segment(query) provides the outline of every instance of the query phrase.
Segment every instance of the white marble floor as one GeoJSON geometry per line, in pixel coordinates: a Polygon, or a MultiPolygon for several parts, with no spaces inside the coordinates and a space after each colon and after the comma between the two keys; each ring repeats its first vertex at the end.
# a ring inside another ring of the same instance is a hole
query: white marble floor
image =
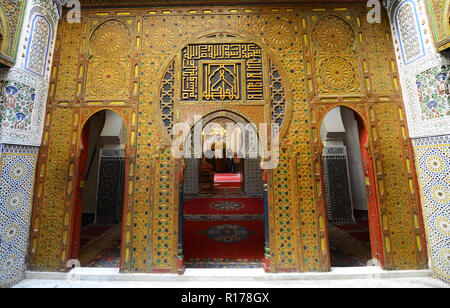
{"type": "Polygon", "coordinates": [[[270,288],[442,288],[449,287],[433,278],[417,278],[413,279],[407,278],[392,278],[390,279],[370,279],[334,280],[330,281],[322,280],[316,281],[312,280],[304,281],[274,281],[246,282],[240,281],[234,282],[230,281],[224,282],[216,281],[212,282],[147,282],[125,281],[121,282],[89,281],[72,281],[50,280],[24,280],[13,288],[185,288],[239,288],[259,288],[263,289],[270,288]]]}
{"type": "Polygon", "coordinates": [[[362,268],[334,268],[330,273],[273,274],[266,274],[260,269],[188,269],[184,275],[126,274],[119,274],[117,269],[81,268],[74,269],[69,273],[49,273],[27,272],[25,280],[15,286],[15,288],[357,288],[449,288],[450,286],[432,277],[430,271],[384,271],[376,267],[366,267],[362,268]]]}

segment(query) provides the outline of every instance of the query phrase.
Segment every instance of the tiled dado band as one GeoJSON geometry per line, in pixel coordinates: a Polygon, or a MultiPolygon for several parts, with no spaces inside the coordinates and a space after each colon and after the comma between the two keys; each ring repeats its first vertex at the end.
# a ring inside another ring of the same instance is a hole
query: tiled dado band
{"type": "Polygon", "coordinates": [[[450,180],[450,135],[442,136],[416,139],[413,141],[416,155],[418,173],[421,190],[421,197],[422,201],[427,233],[432,270],[436,277],[450,284],[450,180]]]}
{"type": "Polygon", "coordinates": [[[0,163],[0,270],[0,287],[10,287],[22,279],[25,269],[25,259],[28,241],[30,215],[31,211],[33,190],[35,175],[35,169],[39,148],[27,146],[0,145],[1,150],[0,163]]]}

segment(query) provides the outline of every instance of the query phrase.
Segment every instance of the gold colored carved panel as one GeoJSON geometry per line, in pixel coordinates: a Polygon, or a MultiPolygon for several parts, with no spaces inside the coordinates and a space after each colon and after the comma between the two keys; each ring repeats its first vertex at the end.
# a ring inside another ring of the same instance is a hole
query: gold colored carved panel
{"type": "Polygon", "coordinates": [[[355,50],[355,33],[349,24],[341,18],[336,16],[325,16],[316,22],[312,30],[312,38],[316,72],[317,90],[319,95],[348,94],[361,94],[361,76],[355,50]]]}
{"type": "Polygon", "coordinates": [[[25,13],[27,1],[23,0],[3,0],[0,4],[0,63],[10,67],[14,65],[17,56],[23,21],[25,13]]]}
{"type": "Polygon", "coordinates": [[[92,100],[111,99],[128,99],[130,94],[130,89],[129,85],[131,74],[131,63],[132,45],[130,31],[123,23],[115,20],[111,20],[102,24],[96,29],[91,38],[89,44],[90,48],[88,58],[86,93],[86,99],[92,100]]]}
{"type": "Polygon", "coordinates": [[[71,109],[61,109],[54,110],[52,116],[58,120],[52,122],[50,131],[55,133],[56,137],[50,134],[50,140],[46,157],[42,155],[45,149],[41,149],[39,165],[41,169],[43,165],[47,170],[47,174],[45,182],[45,191],[42,197],[39,193],[41,189],[38,189],[38,199],[42,200],[39,204],[35,202],[32,240],[36,239],[39,245],[38,251],[34,251],[33,262],[39,265],[40,269],[48,270],[60,268],[62,261],[62,256],[61,243],[63,240],[63,234],[68,225],[68,219],[64,217],[67,199],[72,190],[71,184],[68,180],[70,155],[71,146],[74,142],[72,134],[73,112],[71,109]],[[40,234],[46,235],[41,237],[40,234]],[[39,234],[35,234],[37,230],[39,234]]]}
{"type": "Polygon", "coordinates": [[[56,98],[62,100],[72,100],[77,93],[78,62],[79,62],[78,56],[82,39],[82,24],[72,23],[74,24],[65,23],[61,23],[58,35],[60,36],[63,32],[63,37],[59,41],[61,52],[59,56],[59,60],[61,64],[58,73],[57,81],[58,85],[56,89],[56,98]]]}
{"type": "Polygon", "coordinates": [[[381,103],[375,105],[375,111],[377,115],[378,127],[378,133],[377,137],[380,152],[383,157],[381,164],[384,171],[383,178],[378,180],[378,190],[381,194],[380,201],[384,206],[384,211],[389,225],[390,233],[388,237],[386,233],[384,241],[385,249],[394,252],[392,264],[388,265],[391,269],[409,269],[426,266],[423,239],[423,232],[420,236],[414,231],[417,228],[414,217],[418,212],[417,184],[416,180],[411,178],[411,170],[407,170],[406,163],[408,159],[410,162],[413,156],[410,145],[408,144],[405,126],[400,124],[399,113],[399,105],[390,103],[381,103]]]}

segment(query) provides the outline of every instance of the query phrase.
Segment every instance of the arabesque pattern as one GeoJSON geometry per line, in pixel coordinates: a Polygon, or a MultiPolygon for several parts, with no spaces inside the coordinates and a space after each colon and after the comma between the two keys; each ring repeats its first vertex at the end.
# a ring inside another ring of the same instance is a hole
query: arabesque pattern
{"type": "Polygon", "coordinates": [[[439,136],[441,137],[421,138],[414,141],[415,151],[418,163],[417,168],[421,190],[421,196],[424,207],[424,213],[427,223],[427,234],[432,268],[434,275],[445,282],[450,283],[450,227],[449,214],[450,196],[449,177],[450,171],[448,167],[450,164],[450,140],[449,136],[439,136]]]}
{"type": "Polygon", "coordinates": [[[355,53],[355,35],[350,25],[344,19],[334,16],[325,16],[317,22],[312,30],[313,51],[315,59],[316,70],[316,80],[318,81],[317,90],[320,95],[345,93],[352,94],[357,94],[361,93],[361,80],[360,73],[355,53]]]}
{"type": "Polygon", "coordinates": [[[131,41],[129,29],[122,23],[116,20],[112,20],[100,25],[95,31],[90,40],[90,50],[87,73],[86,98],[95,100],[100,99],[128,99],[129,95],[129,82],[131,75],[131,41]]]}

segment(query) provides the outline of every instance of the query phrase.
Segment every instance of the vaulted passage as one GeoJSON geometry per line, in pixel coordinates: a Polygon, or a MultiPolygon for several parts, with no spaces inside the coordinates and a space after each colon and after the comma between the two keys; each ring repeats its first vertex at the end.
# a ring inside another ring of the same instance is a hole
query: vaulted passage
{"type": "Polygon", "coordinates": [[[202,158],[186,160],[187,164],[183,185],[191,190],[184,190],[183,219],[182,227],[183,237],[182,245],[184,260],[184,266],[188,268],[255,268],[262,267],[264,259],[265,233],[262,174],[257,153],[252,158],[249,152],[250,146],[248,141],[256,131],[245,132],[245,127],[237,124],[236,119],[241,120],[240,124],[247,124],[244,120],[231,113],[223,111],[216,114],[211,114],[204,118],[200,141],[201,140],[202,158]]]}
{"type": "Polygon", "coordinates": [[[123,204],[124,196],[125,150],[127,131],[122,119],[115,113],[111,111],[101,111],[92,116],[84,126],[82,136],[83,147],[80,152],[77,183],[78,187],[75,204],[75,209],[72,236],[72,259],[78,259],[83,267],[119,267],[122,235],[123,204]]]}
{"type": "Polygon", "coordinates": [[[363,160],[360,149],[365,148],[364,140],[367,133],[360,117],[353,111],[345,107],[336,107],[327,113],[321,127],[321,136],[324,146],[322,160],[325,189],[331,262],[331,267],[344,267],[367,266],[372,257],[370,241],[369,222],[369,216],[366,185],[370,185],[365,179],[363,167],[363,160]]]}

